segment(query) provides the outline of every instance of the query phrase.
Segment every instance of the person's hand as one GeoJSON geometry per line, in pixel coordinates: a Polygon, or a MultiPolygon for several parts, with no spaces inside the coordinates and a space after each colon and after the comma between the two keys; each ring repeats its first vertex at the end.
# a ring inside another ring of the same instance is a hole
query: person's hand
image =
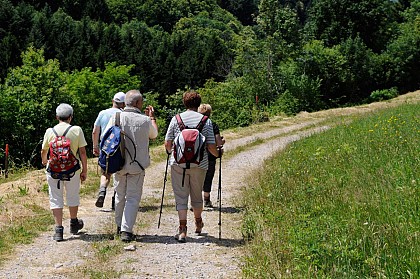
{"type": "Polygon", "coordinates": [[[86,171],[82,171],[80,174],[80,178],[81,182],[84,182],[86,180],[87,176],[87,172],[86,171]]]}
{"type": "Polygon", "coordinates": [[[225,144],[225,140],[223,136],[221,136],[222,144],[223,146],[225,144]]]}
{"type": "Polygon", "coordinates": [[[146,116],[150,116],[148,117],[153,118],[155,117],[154,112],[154,108],[150,105],[148,106],[147,106],[144,112],[146,116]]]}
{"type": "Polygon", "coordinates": [[[223,146],[224,145],[220,146],[217,147],[218,153],[219,154],[218,158],[221,158],[224,152],[224,150],[223,146]]]}
{"type": "Polygon", "coordinates": [[[95,156],[99,156],[99,146],[94,146],[93,149],[93,153],[95,156]]]}

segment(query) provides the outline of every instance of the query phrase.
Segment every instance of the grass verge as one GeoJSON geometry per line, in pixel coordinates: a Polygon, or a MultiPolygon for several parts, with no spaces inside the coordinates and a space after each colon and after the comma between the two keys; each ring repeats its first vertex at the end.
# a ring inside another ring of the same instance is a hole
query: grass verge
{"type": "Polygon", "coordinates": [[[253,192],[246,192],[246,212],[242,232],[248,243],[243,272],[246,278],[366,278],[374,277],[395,278],[418,278],[420,273],[420,183],[418,175],[420,171],[419,149],[420,143],[420,105],[405,105],[378,112],[295,143],[267,163],[260,173],[253,175],[259,187],[249,187],[253,192]]]}

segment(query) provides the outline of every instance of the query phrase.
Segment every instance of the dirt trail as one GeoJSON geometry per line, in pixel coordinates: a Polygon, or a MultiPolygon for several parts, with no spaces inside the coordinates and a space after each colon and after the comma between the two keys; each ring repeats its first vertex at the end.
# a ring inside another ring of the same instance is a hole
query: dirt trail
{"type": "MultiPolygon", "coordinates": [[[[205,225],[202,236],[194,236],[193,214],[189,212],[188,221],[189,232],[186,244],[178,244],[173,237],[177,226],[177,215],[175,210],[170,180],[166,184],[165,199],[160,228],[157,228],[165,167],[165,162],[157,162],[147,169],[141,206],[135,229],[137,241],[132,243],[137,247],[134,251],[124,251],[126,244],[122,244],[118,239],[112,240],[113,234],[116,229],[113,220],[113,212],[106,210],[99,210],[94,206],[95,198],[91,196],[83,197],[78,215],[85,221],[85,227],[79,235],[73,236],[68,233],[68,219],[64,219],[66,241],[58,243],[52,241],[52,232],[48,231],[35,239],[33,243],[17,247],[11,258],[0,266],[0,278],[180,278],[240,278],[241,262],[244,244],[240,229],[242,218],[242,207],[240,191],[247,187],[250,173],[257,169],[275,152],[282,149],[292,142],[330,128],[321,122],[329,117],[365,113],[381,107],[392,106],[407,99],[413,102],[420,102],[420,90],[394,101],[355,108],[333,110],[311,114],[304,113],[296,117],[273,122],[262,131],[239,137],[234,133],[223,134],[227,141],[225,146],[226,156],[222,162],[222,226],[218,226],[219,214],[217,208],[204,211],[203,218],[205,225]],[[116,254],[105,254],[108,259],[105,264],[98,263],[98,256],[101,257],[101,247],[116,249],[116,254]],[[241,151],[237,148],[249,146],[241,151]],[[219,240],[219,229],[221,229],[221,240],[219,240]]],[[[36,172],[23,182],[32,185],[29,181],[36,180],[36,188],[43,184],[43,175],[36,172]]],[[[0,197],[4,197],[8,191],[23,181],[0,185],[0,197]]],[[[212,200],[216,205],[218,182],[219,160],[212,191],[212,200]]],[[[109,189],[104,208],[109,207],[111,193],[109,189]]],[[[10,214],[2,220],[12,220],[10,214]]],[[[48,198],[44,196],[43,203],[48,203],[48,198]]]]}

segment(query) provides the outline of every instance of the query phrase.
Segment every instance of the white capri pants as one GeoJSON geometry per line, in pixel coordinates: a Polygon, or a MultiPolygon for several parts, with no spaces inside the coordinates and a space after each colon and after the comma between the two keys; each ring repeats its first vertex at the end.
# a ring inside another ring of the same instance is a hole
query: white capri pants
{"type": "Polygon", "coordinates": [[[50,173],[46,172],[47,181],[49,188],[49,193],[50,209],[56,209],[64,207],[64,190],[66,195],[66,202],[67,206],[71,207],[80,206],[80,172],[76,172],[76,174],[68,181],[60,181],[60,189],[58,189],[58,184],[59,180],[51,177],[50,173]]]}

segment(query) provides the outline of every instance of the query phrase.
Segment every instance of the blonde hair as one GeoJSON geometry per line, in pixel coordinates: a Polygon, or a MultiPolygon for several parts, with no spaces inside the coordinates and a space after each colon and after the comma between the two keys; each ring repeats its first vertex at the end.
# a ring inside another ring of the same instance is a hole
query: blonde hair
{"type": "Polygon", "coordinates": [[[201,104],[198,109],[198,112],[204,115],[209,116],[210,116],[210,115],[212,111],[212,107],[208,104],[201,104]]]}

